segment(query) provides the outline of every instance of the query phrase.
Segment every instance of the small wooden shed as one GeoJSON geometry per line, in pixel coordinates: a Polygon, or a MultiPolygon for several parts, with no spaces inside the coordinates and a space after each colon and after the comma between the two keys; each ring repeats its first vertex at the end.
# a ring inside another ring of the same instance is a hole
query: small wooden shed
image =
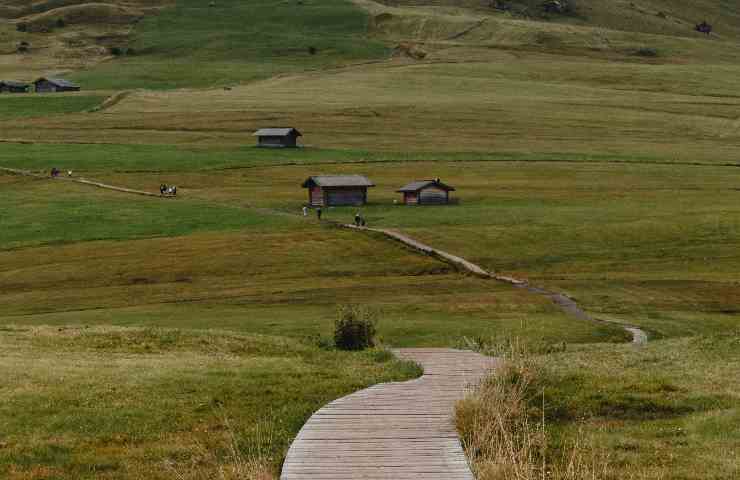
{"type": "Polygon", "coordinates": [[[302,183],[302,187],[308,189],[308,203],[312,206],[323,206],[364,205],[367,201],[367,188],[376,186],[369,179],[361,175],[322,175],[318,176],[312,176],[302,183]]]}
{"type": "Polygon", "coordinates": [[[0,80],[0,93],[28,93],[31,86],[27,83],[20,82],[7,80],[0,80]]]}
{"type": "Polygon", "coordinates": [[[440,181],[437,177],[436,179],[415,181],[408,184],[397,191],[403,194],[403,203],[407,205],[449,204],[450,200],[450,192],[455,190],[455,188],[440,181]]]}
{"type": "Polygon", "coordinates": [[[258,137],[258,147],[279,148],[293,148],[297,147],[297,139],[303,135],[295,128],[263,128],[255,132],[254,135],[258,137]]]}
{"type": "Polygon", "coordinates": [[[49,78],[43,77],[33,82],[37,93],[58,92],[63,92],[80,91],[80,86],[66,80],[57,78],[49,78]]]}

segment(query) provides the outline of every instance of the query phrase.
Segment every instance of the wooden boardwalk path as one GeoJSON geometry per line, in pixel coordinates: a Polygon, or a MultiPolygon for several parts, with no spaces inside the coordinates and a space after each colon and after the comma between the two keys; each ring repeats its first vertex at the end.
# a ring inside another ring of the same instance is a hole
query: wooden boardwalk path
{"type": "Polygon", "coordinates": [[[394,350],[400,358],[416,361],[424,367],[424,376],[407,382],[379,384],[331,402],[316,412],[304,426],[291,446],[284,462],[281,480],[353,479],[374,480],[474,480],[456,432],[453,419],[455,402],[463,397],[469,385],[475,384],[495,363],[495,359],[472,352],[449,349],[418,348],[394,350]]]}

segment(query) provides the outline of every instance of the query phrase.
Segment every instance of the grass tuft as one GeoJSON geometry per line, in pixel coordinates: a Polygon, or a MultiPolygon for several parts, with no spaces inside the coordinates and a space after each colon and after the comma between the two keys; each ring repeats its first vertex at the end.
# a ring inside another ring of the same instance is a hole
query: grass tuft
{"type": "Polygon", "coordinates": [[[508,350],[499,367],[479,384],[474,393],[458,403],[456,410],[456,426],[461,435],[464,448],[471,459],[478,480],[500,480],[514,478],[523,480],[548,479],[574,480],[600,478],[607,468],[606,458],[588,442],[579,439],[559,451],[552,448],[552,442],[545,416],[544,399],[541,386],[545,371],[519,342],[511,341],[508,345],[508,350]],[[537,408],[537,402],[541,402],[541,408],[537,408]]]}

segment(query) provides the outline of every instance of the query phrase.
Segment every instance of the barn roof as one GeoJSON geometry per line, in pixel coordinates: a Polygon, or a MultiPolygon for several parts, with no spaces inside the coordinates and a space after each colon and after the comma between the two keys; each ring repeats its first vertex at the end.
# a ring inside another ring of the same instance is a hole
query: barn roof
{"type": "Polygon", "coordinates": [[[0,80],[0,85],[7,85],[5,86],[24,88],[29,86],[29,84],[27,83],[9,80],[0,80]]]}
{"type": "Polygon", "coordinates": [[[79,88],[79,85],[64,79],[48,77],[42,77],[38,79],[33,83],[37,83],[43,81],[47,81],[61,87],[75,88],[79,88]]]}
{"type": "Polygon", "coordinates": [[[402,193],[409,192],[417,192],[431,186],[437,187],[446,191],[453,191],[456,189],[454,187],[447,185],[443,183],[438,179],[432,179],[430,180],[421,180],[412,182],[404,186],[397,191],[402,193]]]}
{"type": "Polygon", "coordinates": [[[258,130],[254,134],[254,136],[270,136],[283,137],[292,135],[299,136],[303,136],[297,129],[293,128],[263,128],[258,130]]]}
{"type": "Polygon", "coordinates": [[[312,183],[321,187],[371,187],[375,186],[367,177],[360,175],[320,175],[318,176],[312,176],[302,183],[302,187],[308,188],[312,183]]]}

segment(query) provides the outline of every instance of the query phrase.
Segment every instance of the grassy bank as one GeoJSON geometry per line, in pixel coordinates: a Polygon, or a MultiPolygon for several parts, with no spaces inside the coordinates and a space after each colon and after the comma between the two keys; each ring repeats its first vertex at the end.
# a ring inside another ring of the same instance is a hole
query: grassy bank
{"type": "Polygon", "coordinates": [[[388,360],[389,356],[369,352],[352,354],[326,351],[285,338],[242,335],[214,330],[206,332],[175,329],[95,327],[67,328],[5,326],[0,329],[0,341],[4,354],[0,362],[0,375],[4,379],[0,405],[0,475],[10,480],[41,478],[115,479],[120,478],[212,478],[222,467],[227,473],[250,462],[275,475],[290,442],[311,413],[330,400],[377,382],[402,380],[420,374],[415,366],[388,360]]]}
{"type": "Polygon", "coordinates": [[[102,102],[105,97],[97,95],[61,95],[57,96],[29,94],[21,94],[13,96],[4,95],[0,97],[0,120],[6,120],[22,118],[43,117],[88,111],[102,102]]]}
{"type": "Polygon", "coordinates": [[[626,471],[634,479],[680,478],[685,479],[730,479],[740,474],[740,459],[736,453],[740,447],[740,438],[735,427],[740,413],[736,370],[740,367],[740,338],[736,332],[723,335],[709,335],[655,342],[643,348],[590,346],[544,357],[514,356],[472,396],[460,404],[457,415],[458,425],[481,480],[508,478],[507,473],[520,472],[520,478],[541,478],[543,465],[548,472],[547,478],[580,479],[590,478],[621,479],[626,471]],[[506,447],[516,447],[517,458],[507,455],[506,447]]]}
{"type": "Polygon", "coordinates": [[[156,15],[147,16],[136,26],[131,47],[136,54],[74,75],[75,80],[95,88],[114,89],[144,88],[165,89],[184,87],[208,87],[243,83],[283,73],[321,67],[365,59],[382,57],[387,51],[381,43],[366,38],[368,17],[362,10],[345,0],[323,0],[304,3],[244,2],[237,0],[220,0],[214,6],[195,0],[184,0],[166,8],[156,15]]]}

